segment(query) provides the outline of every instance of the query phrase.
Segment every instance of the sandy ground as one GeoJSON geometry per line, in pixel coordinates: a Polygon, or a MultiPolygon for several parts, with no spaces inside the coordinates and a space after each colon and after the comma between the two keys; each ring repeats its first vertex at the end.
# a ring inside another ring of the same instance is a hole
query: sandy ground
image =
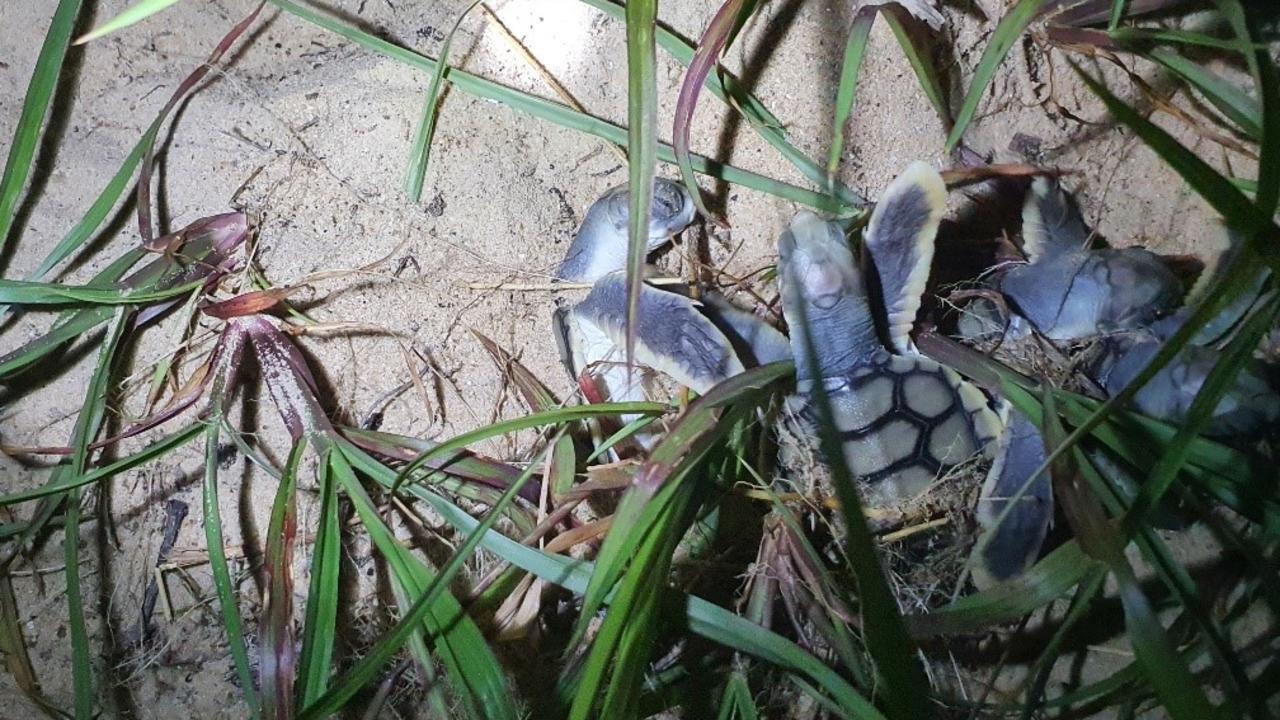
{"type": "MultiPolygon", "coordinates": [[[[543,282],[562,256],[587,205],[605,189],[625,179],[625,166],[604,142],[453,90],[443,102],[423,204],[409,203],[399,188],[428,77],[270,9],[231,67],[192,97],[168,143],[160,174],[162,224],[169,229],[228,209],[234,198],[261,218],[259,261],[275,282],[295,282],[319,271],[353,269],[387,258],[367,271],[315,283],[311,312],[319,321],[364,323],[370,329],[348,337],[302,340],[333,392],[333,404],[350,417],[362,418],[379,396],[409,378],[402,347],[431,353],[444,377],[445,406],[428,408],[411,392],[388,407],[386,429],[438,438],[525,410],[470,333],[478,329],[510,350],[564,398],[572,395],[549,332],[551,293],[470,289],[470,283],[543,282]]],[[[1015,48],[967,137],[972,148],[1005,161],[1036,160],[1069,170],[1087,215],[1111,241],[1179,253],[1208,247],[1217,236],[1200,201],[1128,133],[1095,123],[1103,114],[1055,52],[1049,62],[1029,40],[1015,48]]],[[[72,53],[77,81],[64,87],[54,146],[46,146],[6,277],[24,277],[81,215],[175,86],[252,4],[247,0],[185,2],[157,18],[72,53]]],[[[790,137],[812,158],[826,158],[841,51],[851,11],[846,3],[779,0],[767,4],[726,60],[785,123],[790,137]]],[[[167,497],[185,500],[193,509],[177,547],[194,551],[204,543],[198,514],[200,458],[194,452],[118,479],[108,490],[114,533],[92,523],[85,530],[85,593],[97,644],[130,623],[153,564],[167,497]],[[115,617],[113,632],[101,622],[105,611],[115,617]]],[[[920,158],[944,166],[943,129],[884,23],[876,24],[840,176],[872,198],[909,162],[920,158]]],[[[145,717],[237,717],[236,691],[213,613],[178,582],[170,582],[178,619],[160,624],[170,642],[152,656],[117,669],[133,691],[116,709],[145,717]]],[[[623,25],[573,0],[491,2],[501,20],[590,113],[621,124],[626,119],[623,25]]],[[[774,238],[796,207],[743,188],[725,188],[703,182],[733,223],[732,231],[702,230],[711,263],[739,277],[772,262],[774,238]]],[[[50,571],[40,587],[29,577],[14,578],[32,652],[48,696],[67,705],[70,694],[62,575],[50,571]]],[[[0,2],[0,137],[10,137],[52,7],[46,0],[0,2]]],[[[83,363],[28,398],[3,408],[0,429],[6,444],[65,444],[89,368],[83,363]]],[[[464,2],[413,3],[400,0],[349,0],[332,5],[387,38],[433,57],[464,2]]],[[[707,95],[696,119],[694,149],[774,177],[804,185],[794,169],[707,95]]],[[[544,79],[477,11],[463,26],[451,58],[469,71],[538,95],[554,97],[544,79]]],[[[258,551],[274,484],[236,460],[224,472],[228,543],[258,551]]],[[[947,3],[949,49],[938,55],[956,87],[965,84],[1002,10],[999,0],[947,3]]],[[[137,240],[130,214],[119,215],[104,250],[62,276],[80,282],[137,240]]],[[[662,19],[687,37],[697,37],[716,2],[663,3],[662,19]]],[[[147,333],[132,362],[139,373],[167,352],[173,329],[163,325],[147,333]]],[[[664,137],[681,78],[679,67],[659,53],[664,137]]],[[[527,445],[518,438],[481,448],[497,458],[518,461],[527,445]]],[[[27,316],[5,342],[44,329],[48,316],[27,316]]],[[[125,1],[96,2],[95,20],[116,15],[125,1]]],[[[0,717],[20,717],[17,693],[7,693],[0,717]]],[[[194,585],[209,590],[208,570],[198,565],[188,571],[194,585]]],[[[55,539],[39,561],[54,570],[61,552],[55,539]]],[[[280,438],[276,420],[267,415],[261,427],[267,438],[280,438]]],[[[119,411],[142,412],[134,397],[119,411]]],[[[6,488],[33,482],[10,477],[6,488]]]]}

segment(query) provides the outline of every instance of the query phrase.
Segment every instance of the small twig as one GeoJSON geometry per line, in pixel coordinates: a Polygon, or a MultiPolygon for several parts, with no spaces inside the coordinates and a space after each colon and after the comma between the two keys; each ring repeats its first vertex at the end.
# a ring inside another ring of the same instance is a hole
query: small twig
{"type": "Polygon", "coordinates": [[[903,528],[886,534],[880,537],[880,540],[885,543],[890,543],[899,541],[920,533],[935,529],[949,524],[950,520],[946,517],[939,518],[903,528]]]}

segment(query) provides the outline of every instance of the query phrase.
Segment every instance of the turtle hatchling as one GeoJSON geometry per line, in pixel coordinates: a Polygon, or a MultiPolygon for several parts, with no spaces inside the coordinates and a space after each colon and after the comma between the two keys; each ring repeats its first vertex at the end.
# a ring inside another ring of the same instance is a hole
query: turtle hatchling
{"type": "MultiPolygon", "coordinates": [[[[625,358],[626,314],[626,271],[630,198],[626,184],[609,190],[590,207],[557,273],[559,280],[593,284],[584,300],[556,314],[565,362],[575,379],[586,371],[600,383],[607,400],[618,401],[645,399],[639,373],[627,367],[625,358]]],[[[646,284],[641,287],[634,358],[638,364],[662,373],[701,394],[749,365],[783,359],[789,355],[784,335],[716,295],[709,295],[705,303],[646,284]]],[[[653,205],[649,222],[649,253],[660,248],[692,222],[696,210],[690,196],[680,184],[661,178],[655,180],[653,205]]]]}
{"type": "Polygon", "coordinates": [[[831,406],[846,465],[867,486],[873,500],[882,504],[912,498],[927,489],[942,473],[980,454],[989,453],[1001,425],[982,392],[950,369],[918,353],[909,338],[932,261],[935,235],[946,206],[946,188],[940,175],[925,163],[915,163],[891,184],[875,208],[863,238],[882,291],[885,343],[881,340],[867,287],[840,226],[806,211],[798,214],[778,241],[780,279],[784,314],[791,331],[791,346],[795,357],[798,389],[807,402],[798,412],[802,422],[813,427],[817,387],[823,388],[831,406]]]}
{"type": "Polygon", "coordinates": [[[1046,337],[1055,340],[1071,340],[1144,327],[1178,307],[1183,289],[1175,276],[1154,253],[1140,248],[1090,248],[1090,235],[1074,202],[1055,181],[1037,177],[1023,209],[1023,248],[1029,262],[1012,266],[997,277],[998,288],[1018,312],[1046,337]]]}

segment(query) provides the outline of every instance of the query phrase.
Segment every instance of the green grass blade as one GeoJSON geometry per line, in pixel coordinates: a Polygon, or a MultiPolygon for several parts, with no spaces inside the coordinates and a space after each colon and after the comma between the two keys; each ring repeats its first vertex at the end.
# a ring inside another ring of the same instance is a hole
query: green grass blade
{"type": "Polygon", "coordinates": [[[1146,477],[1137,498],[1125,519],[1126,528],[1131,531],[1142,524],[1148,512],[1156,507],[1177,477],[1191,451],[1191,439],[1199,435],[1208,425],[1221,400],[1231,389],[1241,369],[1253,359],[1253,354],[1261,337],[1272,328],[1280,308],[1280,300],[1273,299],[1264,310],[1249,317],[1208,375],[1193,401],[1177,432],[1166,448],[1159,461],[1146,477]]]}
{"type": "Polygon", "coordinates": [[[832,183],[838,169],[843,150],[845,129],[852,112],[856,99],[858,80],[870,33],[878,12],[878,7],[863,7],[858,10],[850,27],[845,47],[835,106],[831,144],[826,170],[828,183],[832,183]]]}
{"type": "MultiPolygon", "coordinates": [[[[819,446],[830,470],[846,528],[845,550],[856,581],[862,616],[865,645],[876,666],[884,703],[891,718],[904,720],[930,717],[929,686],[924,671],[914,654],[915,645],[908,632],[895,598],[887,583],[865,516],[853,474],[846,463],[829,396],[823,383],[817,382],[810,402],[817,412],[819,446]]],[[[810,377],[821,377],[811,333],[805,331],[806,356],[811,364],[810,377]]],[[[797,319],[802,326],[807,326],[804,303],[797,305],[797,319]]]]}
{"type": "Polygon", "coordinates": [[[5,378],[33,365],[72,341],[80,338],[108,320],[113,315],[113,309],[109,307],[95,307],[69,313],[64,321],[56,325],[47,333],[0,358],[0,378],[5,378]]]}
{"type": "Polygon", "coordinates": [[[436,600],[445,593],[457,574],[478,547],[481,540],[503,514],[504,510],[513,502],[522,486],[531,478],[539,464],[540,457],[532,462],[469,534],[438,575],[404,613],[393,629],[381,638],[365,656],[327,692],[298,716],[303,719],[326,717],[343,707],[353,695],[372,680],[380,670],[405,643],[431,610],[436,600]]]}
{"type": "MultiPolygon", "coordinates": [[[[1109,37],[1125,45],[1160,44],[1182,45],[1205,47],[1223,50],[1236,50],[1239,46],[1238,42],[1201,33],[1181,30],[1169,30],[1150,28],[1117,28],[1108,32],[1109,37]]],[[[1265,48],[1265,43],[1258,43],[1254,47],[1265,48]]]]}
{"type": "MultiPolygon", "coordinates": [[[[789,640],[706,600],[668,590],[684,613],[690,631],[711,641],[754,656],[811,680],[829,694],[845,712],[847,717],[881,720],[883,716],[836,671],[789,640]]],[[[584,594],[594,575],[593,564],[558,555],[550,555],[512,540],[494,530],[483,535],[482,545],[506,561],[543,579],[579,595],[584,594]]],[[[443,497],[422,486],[411,486],[407,491],[427,504],[459,532],[471,533],[480,522],[443,497]]],[[[354,446],[342,445],[343,451],[355,467],[385,487],[391,487],[397,474],[354,446]]]]}
{"type": "MultiPolygon", "coordinates": [[[[515,718],[516,714],[499,662],[490,649],[483,634],[450,592],[441,594],[410,639],[410,650],[428,669],[435,664],[427,645],[430,640],[434,654],[444,668],[456,696],[465,706],[467,716],[477,718],[515,718]]],[[[395,535],[380,517],[372,500],[359,483],[350,465],[340,451],[335,451],[330,459],[336,477],[361,518],[374,545],[385,559],[391,572],[392,585],[397,603],[402,610],[410,607],[435,580],[434,571],[415,555],[398,543],[395,535]]]]}
{"type": "MultiPolygon", "coordinates": [[[[1126,621],[1125,627],[1139,666],[1171,717],[1181,720],[1212,718],[1216,713],[1188,668],[1142,590],[1123,550],[1127,543],[1105,514],[1100,496],[1087,483],[1076,462],[1077,452],[1061,454],[1053,465],[1054,491],[1083,551],[1106,563],[1117,583],[1126,621]]],[[[1046,393],[1047,402],[1043,414],[1044,435],[1048,446],[1060,447],[1065,436],[1050,394],[1046,393]]]]}
{"type": "Polygon", "coordinates": [[[1127,0],[1113,0],[1108,23],[1108,30],[1114,31],[1119,25],[1125,14],[1128,4],[1127,0]]]}
{"type": "MultiPolygon", "coordinates": [[[[562,104],[523,93],[451,67],[446,72],[446,79],[459,90],[480,98],[492,100],[563,127],[581,131],[623,147],[628,144],[628,130],[574,110],[562,104]]],[[[691,158],[695,171],[731,183],[845,217],[855,215],[859,210],[855,203],[835,200],[829,195],[802,188],[695,154],[691,158]]],[[[412,67],[428,72],[434,71],[435,61],[355,28],[348,24],[287,0],[269,0],[272,4],[315,25],[346,38],[355,43],[412,67]]],[[[663,143],[656,152],[663,162],[675,164],[674,150],[663,143]]],[[[818,169],[819,183],[823,173],[818,169]]]]}
{"type": "Polygon", "coordinates": [[[16,209],[30,173],[46,117],[50,108],[81,4],[81,0],[60,0],[36,61],[35,68],[23,104],[0,182],[0,250],[4,249],[12,231],[16,209]]]}
{"type": "Polygon", "coordinates": [[[76,44],[86,43],[140,22],[178,2],[178,0],[140,0],[106,22],[76,40],[76,44]]]}
{"type": "Polygon", "coordinates": [[[922,90],[933,106],[945,130],[950,130],[953,124],[950,109],[938,70],[934,64],[928,39],[922,35],[922,23],[900,6],[889,4],[882,7],[885,19],[915,74],[922,90]]]}
{"type": "MultiPolygon", "coordinates": [[[[1254,26],[1240,0],[1214,0],[1218,9],[1227,19],[1235,34],[1239,49],[1244,56],[1253,79],[1262,110],[1263,129],[1258,167],[1258,186],[1256,197],[1262,215],[1269,218],[1274,215],[1280,202],[1280,174],[1273,170],[1280,165],[1280,80],[1277,76],[1276,66],[1267,46],[1258,47],[1253,41],[1254,26]]],[[[1272,245],[1278,243],[1273,236],[1272,245]]]]}
{"type": "Polygon", "coordinates": [[[61,305],[76,304],[131,305],[142,304],[169,299],[188,293],[205,284],[207,279],[202,279],[165,289],[137,291],[124,288],[96,287],[85,285],[73,286],[41,282],[0,279],[0,304],[29,305],[61,305]]]}
{"type": "MultiPolygon", "coordinates": [[[[80,492],[77,488],[67,491],[64,513],[64,557],[69,626],[72,651],[74,713],[77,719],[86,720],[94,715],[93,667],[79,581],[79,546],[80,492]]],[[[70,465],[58,470],[52,484],[57,484],[64,473],[75,477],[84,474],[89,462],[90,446],[102,426],[115,357],[127,325],[127,312],[118,311],[100,353],[96,368],[85,394],[85,401],[76,421],[71,444],[73,453],[70,465]]]]}
{"type": "Polygon", "coordinates": [[[1012,622],[1060,598],[1077,585],[1092,571],[1096,571],[1101,565],[1085,554],[1078,544],[1073,541],[1064,544],[1050,553],[1022,574],[978,593],[961,598],[942,608],[925,613],[910,615],[905,619],[913,637],[923,639],[943,635],[971,633],[1002,623],[1012,622]]]}
{"type": "Polygon", "coordinates": [[[71,662],[74,704],[74,716],[79,720],[88,720],[94,717],[94,703],[93,670],[87,630],[85,624],[83,602],[79,580],[80,564],[78,554],[81,492],[77,489],[68,491],[65,501],[64,520],[64,559],[69,632],[72,654],[71,662]]]}
{"type": "Polygon", "coordinates": [[[1233,227],[1244,234],[1251,249],[1276,273],[1280,276],[1280,228],[1275,225],[1269,213],[1265,213],[1245,196],[1228,180],[1166,132],[1114,96],[1106,87],[1073,64],[1073,68],[1082,80],[1104,103],[1111,114],[1141,138],[1147,146],[1165,161],[1233,227]]]}
{"type": "Polygon", "coordinates": [[[426,463],[434,459],[442,459],[482,440],[516,431],[569,422],[592,417],[625,414],[659,415],[670,410],[671,406],[663,403],[645,402],[627,402],[565,407],[498,422],[460,434],[423,452],[400,472],[396,485],[396,489],[426,463]]]}
{"type": "Polygon", "coordinates": [[[293,691],[296,670],[293,624],[293,574],[292,565],[293,547],[297,532],[296,509],[296,492],[299,467],[308,444],[305,437],[294,442],[273,502],[269,520],[264,569],[266,577],[259,634],[259,679],[261,691],[263,717],[272,720],[290,719],[294,714],[293,691]]]}
{"type": "MultiPolygon", "coordinates": [[[[1208,641],[1206,648],[1223,673],[1225,697],[1230,705],[1238,707],[1241,698],[1247,695],[1250,683],[1247,672],[1231,646],[1228,636],[1212,614],[1187,570],[1150,525],[1140,525],[1132,533],[1141,552],[1183,609],[1182,618],[1189,619],[1208,641]]],[[[1113,516],[1132,514],[1132,505],[1119,495],[1084,453],[1076,449],[1076,465],[1113,516]]],[[[1272,717],[1261,704],[1255,704],[1253,715],[1260,720],[1272,717]]]]}
{"type": "Polygon", "coordinates": [[[303,629],[303,639],[298,674],[301,683],[300,706],[305,707],[323,694],[328,686],[337,632],[337,621],[342,545],[336,482],[330,464],[332,450],[326,449],[318,464],[320,492],[320,505],[314,549],[310,565],[310,577],[303,629]]]}
{"type": "Polygon", "coordinates": [[[653,183],[656,167],[657,95],[656,78],[655,35],[657,0],[630,0],[626,6],[626,25],[628,76],[628,121],[629,215],[626,287],[627,291],[625,358],[629,366],[633,363],[638,320],[640,294],[643,286],[643,267],[648,248],[648,230],[653,198],[653,183]]]}
{"type": "MultiPolygon", "coordinates": [[[[206,426],[206,458],[202,497],[206,547],[222,619],[241,692],[253,718],[261,717],[259,704],[244,638],[234,582],[231,577],[224,548],[218,489],[218,448],[220,421],[214,417],[206,426]]],[[[214,397],[214,402],[217,407],[218,398],[214,397]]]]}
{"type": "Polygon", "coordinates": [[[999,67],[1015,42],[1036,17],[1048,0],[1020,0],[998,23],[983,53],[967,93],[947,140],[946,147],[948,152],[954,150],[974,116],[980,103],[999,67]]]}
{"type": "Polygon", "coordinates": [[[440,50],[427,94],[410,154],[410,163],[407,169],[404,188],[406,193],[413,202],[420,202],[430,157],[431,143],[438,114],[438,107],[450,50],[455,36],[462,23],[470,12],[480,4],[481,0],[473,0],[458,16],[445,38],[440,50]]]}
{"type": "MultiPolygon", "coordinates": [[[[741,82],[722,68],[717,72],[709,73],[705,80],[707,88],[728,107],[741,113],[753,130],[796,168],[806,179],[821,187],[828,187],[828,182],[822,168],[788,140],[783,123],[776,117],[755,97],[745,90],[741,82]]],[[[695,48],[679,36],[659,24],[656,37],[658,45],[687,68],[693,61],[695,48]]],[[[837,181],[829,190],[847,207],[857,207],[865,204],[865,198],[837,181]]],[[[610,0],[579,0],[619,20],[625,17],[625,7],[610,0]]],[[[760,0],[748,0],[739,16],[741,22],[751,15],[760,4],[760,0]]],[[[696,170],[705,174],[705,169],[698,169],[699,158],[695,154],[692,158],[696,170]]],[[[665,148],[660,146],[660,158],[665,162],[672,162],[663,155],[665,148]]],[[[733,31],[729,42],[730,46],[740,26],[733,31]]]]}
{"type": "Polygon", "coordinates": [[[1146,57],[1163,66],[1180,77],[1195,89],[1228,118],[1238,126],[1241,131],[1256,141],[1262,140],[1261,109],[1259,103],[1229,81],[1200,64],[1188,59],[1180,54],[1163,49],[1157,48],[1146,53],[1146,57]]]}
{"type": "Polygon", "coordinates": [[[27,280],[43,280],[55,266],[88,241],[110,214],[116,203],[128,188],[131,179],[148,148],[152,146],[164,118],[158,116],[134,147],[83,217],[49,253],[27,280]]]}
{"type": "Polygon", "coordinates": [[[205,430],[200,423],[194,423],[186,428],[151,443],[141,451],[104,466],[31,490],[0,496],[0,506],[6,506],[68,491],[109,478],[164,456],[189,442],[199,435],[205,430]]]}

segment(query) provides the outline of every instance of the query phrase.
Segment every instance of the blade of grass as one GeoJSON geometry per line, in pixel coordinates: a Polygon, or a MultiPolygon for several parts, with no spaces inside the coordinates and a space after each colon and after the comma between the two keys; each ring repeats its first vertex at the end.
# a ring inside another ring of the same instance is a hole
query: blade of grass
{"type": "Polygon", "coordinates": [[[81,5],[81,0],[60,0],[41,48],[25,97],[3,173],[0,177],[0,252],[4,249],[12,232],[15,212],[30,173],[46,117],[51,106],[70,40],[81,5]]]}
{"type": "Polygon", "coordinates": [[[54,707],[42,694],[34,667],[31,662],[18,613],[17,602],[13,590],[11,577],[7,574],[0,575],[0,652],[3,652],[4,665],[19,690],[48,716],[52,718],[70,718],[68,714],[54,707]]]}
{"type": "MultiPolygon", "coordinates": [[[[447,674],[451,688],[466,710],[464,714],[478,720],[516,718],[517,714],[498,661],[491,651],[482,633],[451,593],[446,591],[439,595],[411,635],[409,641],[411,651],[428,669],[434,664],[426,643],[431,644],[447,674]]],[[[333,472],[365,526],[372,542],[386,561],[390,570],[397,604],[405,612],[438,579],[426,564],[399,544],[393,532],[379,516],[373,502],[357,479],[352,468],[340,451],[333,451],[330,457],[333,472]]]]}
{"type": "MultiPolygon", "coordinates": [[[[883,692],[881,696],[891,718],[905,720],[930,717],[929,686],[923,670],[914,654],[914,645],[893,594],[887,584],[863,510],[853,474],[846,463],[830,400],[823,382],[815,382],[809,402],[817,411],[819,446],[830,470],[846,529],[845,549],[857,586],[863,620],[864,641],[875,665],[883,692]]],[[[803,332],[810,377],[821,377],[811,332],[803,332]]],[[[796,303],[797,318],[802,326],[808,326],[804,303],[796,303]]]]}
{"type": "MultiPolygon", "coordinates": [[[[1236,36],[1240,51],[1244,56],[1254,80],[1256,92],[1260,102],[1263,127],[1258,172],[1258,185],[1256,200],[1262,215],[1269,218],[1274,215],[1280,202],[1280,175],[1272,170],[1280,164],[1280,82],[1274,60],[1267,46],[1259,47],[1252,41],[1253,26],[1240,0],[1214,0],[1218,9],[1228,20],[1236,36]]],[[[1273,235],[1272,244],[1276,242],[1273,235]]]]}
{"type": "MultiPolygon", "coordinates": [[[[265,4],[266,0],[260,0],[253,10],[224,35],[205,60],[183,79],[157,115],[157,120],[167,117],[180,103],[183,99],[210,71],[218,66],[222,58],[257,18],[265,4]]],[[[151,180],[154,163],[154,135],[147,145],[140,168],[135,201],[139,233],[145,246],[151,245],[155,239],[151,213],[151,180]]]]}
{"type": "Polygon", "coordinates": [[[1127,0],[1112,0],[1110,15],[1108,23],[1108,30],[1113,31],[1117,29],[1125,14],[1128,4],[1127,0]]]}
{"type": "MultiPolygon", "coordinates": [[[[1124,554],[1125,541],[1105,514],[1100,499],[1083,480],[1073,454],[1064,454],[1052,465],[1055,493],[1084,551],[1107,565],[1117,583],[1126,621],[1126,629],[1139,666],[1171,716],[1180,720],[1188,720],[1215,717],[1216,713],[1155,614],[1124,554]]],[[[1049,446],[1060,447],[1065,436],[1049,393],[1045,395],[1050,401],[1043,410],[1044,434],[1049,446]]]]}
{"type": "Polygon", "coordinates": [[[429,162],[431,143],[438,114],[438,107],[450,50],[454,38],[462,23],[470,12],[480,4],[482,0],[473,0],[458,16],[444,40],[441,46],[429,88],[425,97],[423,109],[410,154],[410,163],[406,173],[404,189],[406,193],[413,202],[421,202],[422,191],[429,162]]]}
{"type": "MultiPolygon", "coordinates": [[[[668,592],[681,601],[690,631],[709,640],[754,656],[812,680],[832,696],[852,716],[878,719],[883,717],[838,673],[791,641],[727,610],[698,597],[686,596],[673,589],[668,592]]],[[[483,535],[482,545],[505,560],[547,581],[581,596],[594,576],[592,564],[562,556],[548,554],[521,544],[495,531],[489,531],[483,535]]],[[[411,486],[407,491],[427,504],[460,532],[471,533],[480,522],[443,497],[422,486],[411,486]]],[[[353,445],[342,445],[341,449],[352,464],[384,487],[390,488],[398,475],[353,445]]]]}
{"type": "Polygon", "coordinates": [[[182,430],[176,432],[150,444],[139,452],[116,461],[110,464],[31,490],[0,496],[0,506],[5,506],[61,493],[109,478],[164,456],[189,442],[199,435],[205,430],[200,423],[195,423],[182,430]]]}
{"type": "Polygon", "coordinates": [[[264,565],[266,580],[262,601],[262,617],[260,621],[259,668],[263,717],[272,720],[292,718],[294,714],[293,691],[297,658],[293,630],[293,547],[297,532],[296,507],[297,478],[302,458],[308,445],[304,437],[294,441],[282,478],[278,485],[270,516],[264,565]]]}
{"type": "Polygon", "coordinates": [[[76,39],[75,44],[83,44],[138,23],[178,2],[178,0],[138,0],[138,1],[95,29],[76,39]]]}
{"type": "MultiPolygon", "coordinates": [[[[784,123],[777,118],[734,77],[721,67],[718,71],[707,75],[705,82],[708,89],[730,108],[741,113],[753,130],[796,168],[806,179],[823,188],[828,185],[822,168],[787,139],[784,123]]],[[[658,45],[687,68],[692,62],[696,49],[681,37],[658,24],[656,37],[658,45]]],[[[834,194],[848,209],[866,204],[863,197],[838,181],[827,192],[834,194]]],[[[579,0],[617,19],[625,18],[625,7],[611,0],[579,0]]],[[[755,12],[761,0],[748,0],[738,18],[743,21],[755,12]]],[[[731,46],[741,26],[731,32],[729,43],[731,46]]],[[[692,159],[698,172],[704,172],[698,168],[699,158],[695,154],[692,159]]],[[[663,155],[664,148],[660,146],[660,157],[665,162],[672,162],[663,155]]]]}
{"type": "Polygon", "coordinates": [[[138,305],[170,299],[188,293],[205,284],[207,280],[203,279],[160,290],[138,291],[129,289],[94,287],[85,285],[73,286],[50,283],[0,279],[0,304],[33,305],[99,304],[104,305],[138,305]]]}
{"type": "Polygon", "coordinates": [[[637,332],[640,294],[643,287],[643,267],[648,248],[648,230],[653,200],[657,142],[656,137],[657,89],[656,84],[655,31],[657,12],[657,0],[630,0],[626,6],[626,24],[628,79],[628,132],[629,202],[628,247],[626,273],[627,305],[625,323],[625,359],[629,367],[634,365],[634,351],[637,332]]]}
{"type": "Polygon", "coordinates": [[[399,650],[431,610],[435,602],[446,590],[479,545],[481,540],[516,497],[520,488],[531,478],[539,464],[540,455],[525,470],[469,534],[438,575],[403,614],[393,629],[383,636],[367,654],[327,692],[299,715],[300,720],[326,717],[342,708],[356,692],[372,681],[378,672],[399,650]]]}
{"type": "Polygon", "coordinates": [[[1261,109],[1257,101],[1218,74],[1178,53],[1156,48],[1144,55],[1179,76],[1202,95],[1215,107],[1238,126],[1241,131],[1256,141],[1260,141],[1262,136],[1261,109]]]}
{"type": "Polygon", "coordinates": [[[1078,543],[1072,541],[1058,547],[1022,574],[975,594],[963,597],[937,610],[907,616],[906,621],[912,636],[921,639],[944,635],[973,633],[999,624],[1014,621],[1060,598],[1102,565],[1082,551],[1078,543]]]}
{"type": "Polygon", "coordinates": [[[107,218],[117,202],[124,193],[135,171],[149,147],[154,143],[163,120],[162,116],[156,119],[133,148],[82,218],[49,253],[37,268],[27,279],[36,281],[45,279],[52,269],[88,241],[107,218]]]}
{"type": "Polygon", "coordinates": [[[218,489],[218,423],[210,423],[206,430],[206,462],[203,493],[204,524],[210,567],[221,612],[222,622],[236,671],[236,675],[246,704],[250,710],[250,716],[256,718],[261,716],[243,633],[235,586],[228,566],[224,548],[218,489]]]}
{"type": "Polygon", "coordinates": [[[1138,496],[1125,519],[1125,530],[1131,533],[1159,503],[1177,477],[1191,451],[1191,439],[1197,436],[1207,427],[1223,397],[1230,391],[1241,369],[1253,359],[1253,354],[1261,337],[1272,328],[1280,309],[1280,300],[1273,299],[1263,312],[1255,313],[1249,318],[1205,379],[1178,430],[1144,481],[1138,496]]]}
{"type": "Polygon", "coordinates": [[[949,153],[955,149],[973,118],[982,99],[996,72],[1013,45],[1035,18],[1048,0],[1020,0],[1000,21],[985,48],[960,110],[946,142],[946,148],[949,153]]]}
{"type": "Polygon", "coordinates": [[[851,115],[856,98],[858,80],[869,36],[879,9],[872,6],[859,8],[850,26],[843,56],[841,73],[838,86],[833,124],[831,144],[826,170],[826,176],[829,185],[833,183],[843,151],[845,127],[851,115]]]}
{"type": "Polygon", "coordinates": [[[744,0],[724,0],[712,18],[698,43],[680,89],[676,107],[672,134],[674,151],[683,182],[700,213],[722,227],[728,227],[727,222],[707,209],[696,180],[690,158],[690,131],[700,92],[705,85],[707,76],[711,74],[724,50],[732,30],[739,25],[738,19],[744,8],[744,0]]]}
{"type": "MultiPolygon", "coordinates": [[[[64,509],[64,557],[68,619],[72,649],[72,668],[74,699],[74,714],[78,720],[89,720],[94,714],[93,668],[79,579],[79,532],[81,496],[78,487],[67,492],[64,509]]],[[[86,390],[85,401],[77,418],[71,442],[73,453],[70,464],[55,471],[53,484],[57,484],[64,474],[74,477],[84,474],[89,463],[90,446],[102,426],[115,358],[127,325],[127,312],[118,310],[100,352],[94,374],[86,390]]]]}
{"type": "MultiPolygon", "coordinates": [[[[1089,89],[1102,100],[1113,117],[1131,129],[1145,144],[1171,167],[1226,220],[1229,225],[1244,234],[1249,247],[1279,276],[1280,274],[1280,230],[1270,216],[1247,198],[1228,180],[1170,135],[1113,95],[1107,88],[1073,63],[1072,67],[1089,89]]],[[[1259,199],[1265,194],[1259,189],[1259,199]]],[[[1261,177],[1270,177],[1266,172],[1261,177]]]]}
{"type": "MultiPolygon", "coordinates": [[[[455,87],[476,97],[493,100],[509,107],[566,128],[578,130],[625,147],[628,141],[628,130],[573,110],[565,105],[520,92],[454,68],[448,68],[445,77],[455,87]]],[[[695,170],[702,174],[842,216],[851,216],[860,211],[853,203],[833,200],[830,196],[785,183],[694,154],[691,159],[695,170]]],[[[369,49],[426,72],[434,71],[436,61],[359,30],[349,25],[287,0],[269,0],[272,4],[302,19],[369,49]]],[[[663,162],[675,164],[674,150],[668,145],[661,144],[656,153],[663,162]]],[[[817,172],[821,182],[821,169],[817,172]]]]}
{"type": "Polygon", "coordinates": [[[928,42],[923,30],[924,25],[913,15],[904,8],[895,4],[889,4],[881,7],[882,12],[897,41],[914,72],[921,88],[933,106],[945,130],[949,131],[953,125],[950,109],[940,75],[934,63],[928,42]]]}
{"type": "MultiPolygon", "coordinates": [[[[1136,526],[1131,533],[1144,557],[1184,610],[1175,622],[1187,621],[1209,641],[1204,645],[1221,671],[1222,689],[1230,707],[1239,708],[1242,698],[1248,697],[1249,676],[1233,649],[1226,633],[1205,603],[1195,582],[1182,564],[1150,525],[1136,526]]],[[[1079,471],[1112,515],[1118,517],[1132,514],[1132,506],[1097,469],[1087,455],[1078,448],[1074,451],[1079,471]]],[[[1272,717],[1263,704],[1253,703],[1253,717],[1262,720],[1272,717]]]]}
{"type": "Polygon", "coordinates": [[[520,430],[567,422],[591,417],[621,414],[658,415],[670,410],[671,406],[663,403],[645,402],[626,402],[566,407],[532,414],[495,423],[458,435],[423,452],[401,471],[393,491],[397,489],[420,468],[430,460],[448,457],[452,454],[482,440],[520,430]]]}
{"type": "Polygon", "coordinates": [[[315,544],[310,566],[310,577],[303,629],[303,637],[298,675],[301,680],[300,706],[305,707],[323,694],[328,685],[336,638],[342,542],[338,508],[337,484],[330,466],[332,450],[327,449],[321,456],[318,466],[320,493],[320,504],[315,544]]]}

